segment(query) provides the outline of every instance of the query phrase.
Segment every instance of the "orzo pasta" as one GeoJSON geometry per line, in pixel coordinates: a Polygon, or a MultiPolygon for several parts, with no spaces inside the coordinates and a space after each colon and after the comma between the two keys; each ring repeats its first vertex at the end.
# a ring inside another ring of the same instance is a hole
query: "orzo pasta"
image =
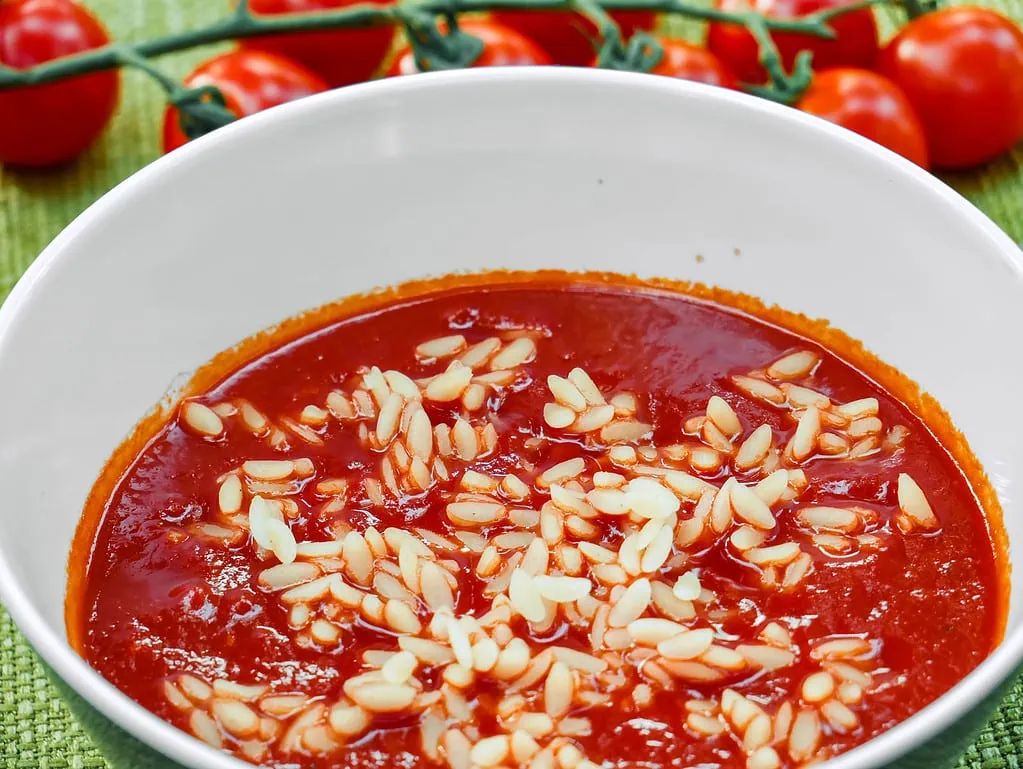
{"type": "Polygon", "coordinates": [[[90,559],[71,636],[87,659],[110,681],[153,712],[216,747],[269,766],[581,769],[616,766],[776,769],[802,767],[850,749],[911,715],[971,671],[1000,639],[1005,601],[998,550],[971,482],[929,428],[896,397],[829,349],[738,311],[668,292],[533,283],[439,292],[338,321],[225,374],[222,384],[186,400],[96,502],[97,530],[78,557],[90,559]]]}

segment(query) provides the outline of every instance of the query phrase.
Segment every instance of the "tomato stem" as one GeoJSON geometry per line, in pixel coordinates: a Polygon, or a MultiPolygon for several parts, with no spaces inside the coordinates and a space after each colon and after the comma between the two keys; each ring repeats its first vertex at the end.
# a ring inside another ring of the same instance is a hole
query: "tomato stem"
{"type": "MultiPolygon", "coordinates": [[[[402,25],[419,44],[416,59],[434,69],[466,66],[477,58],[482,45],[470,35],[453,28],[446,34],[435,31],[438,16],[495,10],[569,10],[580,7],[580,0],[404,0],[388,5],[361,3],[334,10],[276,15],[253,14],[246,0],[241,0],[230,14],[205,26],[137,43],[115,43],[57,59],[26,69],[17,69],[0,65],[0,90],[44,84],[86,74],[128,66],[139,68],[139,62],[203,45],[254,37],[317,30],[402,25]]],[[[755,26],[764,35],[771,31],[798,33],[824,38],[832,38],[836,35],[828,22],[835,17],[887,0],[864,0],[795,19],[774,18],[751,12],[733,13],[683,0],[583,0],[583,5],[591,11],[643,11],[684,16],[693,19],[755,26]]],[[[910,12],[935,0],[900,0],[910,12]]],[[[772,52],[768,50],[765,55],[771,60],[772,52]]]]}

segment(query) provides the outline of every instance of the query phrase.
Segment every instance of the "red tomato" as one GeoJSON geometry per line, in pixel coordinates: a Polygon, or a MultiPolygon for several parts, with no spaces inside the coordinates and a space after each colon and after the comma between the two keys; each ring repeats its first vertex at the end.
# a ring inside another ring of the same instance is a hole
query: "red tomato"
{"type": "Polygon", "coordinates": [[[656,74],[730,88],[736,88],[735,78],[714,54],[705,49],[682,40],[667,38],[658,38],[664,51],[661,61],[650,70],[652,74],[656,74]]]}
{"type": "Polygon", "coordinates": [[[966,168],[988,161],[1007,151],[1023,138],[1023,33],[1015,23],[993,11],[974,7],[955,7],[926,14],[908,23],[882,52],[878,69],[902,88],[920,116],[928,139],[934,166],[942,168],[966,168]]]}
{"type": "MultiPolygon", "coordinates": [[[[778,47],[786,70],[791,71],[796,55],[803,49],[812,51],[814,68],[819,71],[840,66],[873,68],[878,50],[878,30],[870,8],[843,14],[830,22],[838,37],[831,40],[801,34],[774,32],[772,37],[778,47]]],[[[765,82],[766,74],[759,62],[759,51],[754,37],[743,27],[731,24],[714,23],[709,26],[707,45],[742,82],[759,84],[765,82]]],[[[724,11],[739,12],[751,9],[776,18],[797,18],[818,11],[846,4],[851,0],[717,0],[717,7],[724,11]]]]}
{"type": "MultiPolygon", "coordinates": [[[[332,87],[342,86],[370,79],[376,73],[393,42],[394,27],[383,26],[361,29],[304,32],[245,39],[240,45],[244,48],[275,53],[301,63],[320,76],[332,87]]],[[[250,0],[250,9],[255,13],[268,15],[299,12],[312,12],[345,7],[364,0],[250,0]]]]}
{"type": "Polygon", "coordinates": [[[802,111],[816,115],[860,134],[900,154],[924,168],[928,167],[928,149],[922,124],[904,93],[890,80],[870,71],[841,67],[816,74],[810,87],[801,98],[797,105],[802,111]]]}
{"type": "MultiPolygon", "coordinates": [[[[546,65],[552,63],[547,54],[533,42],[514,30],[490,21],[476,20],[459,21],[459,28],[465,32],[482,40],[484,44],[483,52],[473,67],[546,65]]],[[[388,72],[388,76],[412,74],[419,72],[410,47],[404,47],[396,56],[388,72]]]]}
{"type": "MultiPolygon", "coordinates": [[[[44,167],[68,162],[78,156],[95,141],[107,125],[117,106],[120,79],[117,71],[107,71],[40,86],[0,91],[0,162],[29,167],[44,167]]],[[[105,29],[91,12],[71,0],[8,0],[0,3],[0,64],[17,69],[24,69],[61,57],[102,46],[110,41],[105,29]]]]}
{"type": "MultiPolygon", "coordinates": [[[[597,27],[586,17],[577,13],[554,11],[497,11],[490,15],[495,21],[519,32],[535,42],[548,53],[553,63],[574,66],[586,66],[593,60],[595,49],[594,41],[597,37],[597,27]]],[[[656,22],[656,15],[650,12],[622,11],[612,11],[609,15],[617,22],[621,30],[623,39],[628,40],[637,30],[652,30],[656,22]]]]}
{"type": "MultiPolygon", "coordinates": [[[[237,50],[216,57],[200,65],[185,79],[185,85],[191,87],[212,85],[220,89],[230,110],[239,117],[244,117],[274,106],[327,90],[328,86],[320,77],[300,64],[279,56],[259,51],[237,50]]],[[[165,154],[189,141],[181,128],[177,111],[169,106],[164,118],[163,145],[165,154]]]]}

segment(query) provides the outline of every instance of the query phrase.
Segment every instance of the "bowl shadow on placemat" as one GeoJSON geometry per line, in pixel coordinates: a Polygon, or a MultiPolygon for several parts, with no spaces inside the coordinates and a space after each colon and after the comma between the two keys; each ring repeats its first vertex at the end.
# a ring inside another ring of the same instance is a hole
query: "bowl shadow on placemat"
{"type": "MultiPolygon", "coordinates": [[[[185,767],[153,750],[107,719],[65,683],[50,667],[40,660],[41,665],[71,711],[110,765],[110,769],[185,769],[185,767]]],[[[884,769],[952,769],[957,766],[968,746],[976,739],[1023,672],[1022,665],[1005,683],[971,710],[961,715],[956,723],[930,741],[906,756],[887,765],[884,769]]]]}

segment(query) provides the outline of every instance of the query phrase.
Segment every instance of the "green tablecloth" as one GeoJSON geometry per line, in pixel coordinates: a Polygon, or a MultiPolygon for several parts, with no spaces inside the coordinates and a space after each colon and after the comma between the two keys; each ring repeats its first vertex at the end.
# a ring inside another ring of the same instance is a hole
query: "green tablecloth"
{"type": "MultiPolygon", "coordinates": [[[[120,113],[102,141],[73,167],[55,173],[27,174],[0,171],[0,299],[6,294],[31,261],[59,231],[98,196],[158,155],[159,134],[163,104],[160,91],[142,75],[127,73],[120,113]]],[[[106,765],[79,726],[74,722],[37,664],[31,650],[0,607],[0,769],[102,769],[106,765]]],[[[228,4],[226,0],[91,0],[91,4],[105,20],[115,37],[136,40],[159,33],[177,31],[220,15],[228,4]]],[[[947,179],[1018,241],[1023,243],[1023,149],[979,173],[956,175],[947,179]]],[[[1023,685],[1022,681],[966,756],[962,765],[971,769],[1021,769],[1023,765],[1023,685]]],[[[196,62],[209,54],[209,50],[192,52],[163,59],[171,72],[182,75],[196,62]]],[[[996,0],[991,4],[1023,22],[1023,0],[996,0]]],[[[681,28],[692,33],[691,24],[681,28]]]]}

